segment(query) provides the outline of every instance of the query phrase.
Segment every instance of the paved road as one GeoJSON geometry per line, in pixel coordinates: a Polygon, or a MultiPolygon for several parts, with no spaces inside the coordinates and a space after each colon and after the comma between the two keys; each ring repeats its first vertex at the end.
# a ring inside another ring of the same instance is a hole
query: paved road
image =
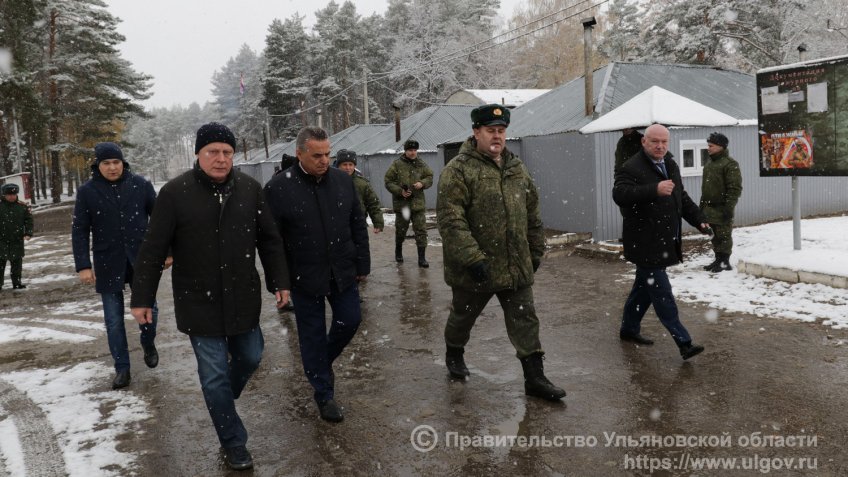
{"type": "MultiPolygon", "coordinates": [[[[144,432],[122,442],[122,450],[139,453],[139,475],[303,475],[648,475],[647,466],[665,467],[652,475],[763,475],[764,466],[783,475],[848,475],[848,429],[845,419],[848,360],[848,332],[817,325],[730,314],[709,321],[707,307],[680,304],[684,321],[697,341],[706,345],[707,352],[685,363],[651,311],[647,314],[643,332],[658,341],[652,348],[620,343],[617,337],[619,314],[630,285],[630,269],[625,263],[590,260],[559,250],[549,254],[537,276],[536,299],[549,378],[569,393],[560,405],[524,397],[520,365],[506,336],[500,308],[494,300],[479,319],[465,356],[473,373],[466,383],[448,379],[444,366],[442,334],[451,295],[442,278],[441,248],[429,247],[430,269],[419,269],[412,259],[399,266],[392,261],[393,230],[372,237],[373,272],[363,290],[365,319],[360,332],[336,364],[337,398],[345,408],[346,420],[339,425],[321,421],[301,369],[292,317],[272,310],[272,298],[266,295],[262,323],[266,346],[263,363],[237,405],[248,429],[256,468],[252,473],[233,473],[225,470],[199,387],[194,358],[187,338],[175,330],[169,276],[164,280],[160,294],[160,366],[154,370],[145,369],[135,335],[130,339],[134,373],[131,390],[144,398],[154,417],[143,423],[144,432]],[[746,447],[752,435],[758,444],[761,435],[816,442],[816,446],[746,447]],[[737,458],[733,472],[697,471],[691,467],[706,457],[737,458]],[[419,452],[409,439],[414,429],[430,425],[438,440],[422,433],[418,445],[436,444],[427,452],[419,452]],[[688,446],[630,447],[628,441],[668,444],[677,435],[687,439],[688,446]],[[814,471],[796,469],[802,463],[814,471]]],[[[17,352],[0,360],[0,371],[93,360],[110,364],[104,336],[93,342],[17,352]]],[[[67,281],[62,298],[38,298],[43,302],[94,298],[89,290],[67,281]]],[[[408,241],[405,255],[413,259],[414,244],[408,241]]],[[[112,376],[103,376],[104,390],[112,376]]]]}

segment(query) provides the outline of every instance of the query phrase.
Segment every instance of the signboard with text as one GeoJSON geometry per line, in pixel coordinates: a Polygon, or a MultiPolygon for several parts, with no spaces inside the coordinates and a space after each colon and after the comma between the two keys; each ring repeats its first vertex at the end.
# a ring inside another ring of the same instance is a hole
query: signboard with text
{"type": "Polygon", "coordinates": [[[848,176],[848,55],[768,68],[758,71],[757,75],[760,169],[760,176],[848,176]]]}

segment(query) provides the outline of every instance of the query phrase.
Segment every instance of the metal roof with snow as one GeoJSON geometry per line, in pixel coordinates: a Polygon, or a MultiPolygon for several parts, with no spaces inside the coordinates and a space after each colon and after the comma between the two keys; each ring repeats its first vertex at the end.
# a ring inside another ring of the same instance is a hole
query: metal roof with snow
{"type": "Polygon", "coordinates": [[[448,104],[489,104],[494,103],[506,105],[512,107],[517,107],[549,91],[549,89],[462,89],[450,95],[445,102],[448,104]]]}
{"type": "Polygon", "coordinates": [[[468,135],[471,129],[470,113],[474,106],[470,105],[432,105],[406,118],[401,121],[401,136],[399,141],[395,141],[395,128],[391,125],[370,138],[349,147],[359,155],[371,155],[381,153],[401,153],[403,142],[410,138],[418,141],[421,151],[435,151],[438,145],[463,132],[468,135]]]}
{"type": "MultiPolygon", "coordinates": [[[[357,124],[335,134],[330,137],[330,141],[333,153],[340,149],[352,149],[352,146],[361,142],[373,136],[382,130],[391,126],[387,124],[371,124],[367,125],[357,124]]],[[[277,142],[269,146],[269,155],[266,159],[264,147],[252,149],[248,151],[248,161],[241,161],[237,164],[256,163],[267,161],[277,162],[281,160],[283,153],[295,156],[296,140],[277,142]]],[[[243,158],[243,155],[236,155],[243,158]]]]}
{"type": "Polygon", "coordinates": [[[731,116],[692,100],[670,92],[658,86],[652,86],[613,110],[588,124],[580,129],[581,133],[586,134],[598,132],[619,131],[626,128],[639,128],[646,127],[654,123],[658,123],[668,126],[735,126],[739,121],[731,116]]]}
{"type": "MultiPolygon", "coordinates": [[[[601,117],[653,86],[658,86],[668,91],[702,104],[740,120],[757,118],[755,79],[752,75],[711,66],[676,64],[631,63],[614,62],[593,71],[593,91],[595,95],[595,111],[601,117]]],[[[537,136],[578,130],[594,119],[584,114],[584,83],[582,75],[528,102],[512,111],[512,123],[506,134],[510,137],[537,136]]]]}

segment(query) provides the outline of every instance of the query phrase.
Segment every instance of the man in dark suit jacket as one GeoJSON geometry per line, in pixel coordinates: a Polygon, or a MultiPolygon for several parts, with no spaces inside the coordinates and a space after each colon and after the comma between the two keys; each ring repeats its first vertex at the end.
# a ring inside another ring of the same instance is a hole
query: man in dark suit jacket
{"type": "Polygon", "coordinates": [[[330,143],[327,133],[322,128],[304,127],[296,138],[298,163],[272,178],[265,187],[266,200],[284,240],[292,283],[291,294],[294,304],[302,360],[305,373],[314,390],[314,396],[322,418],[333,423],[343,420],[342,410],[335,401],[333,363],[354,336],[361,320],[361,312],[358,285],[370,272],[370,257],[367,226],[351,176],[339,169],[330,167],[330,143]],[[332,307],[332,323],[328,333],[325,318],[325,301],[332,307]]]}
{"type": "MultiPolygon", "coordinates": [[[[151,183],[142,177],[131,173],[119,146],[109,141],[95,145],[95,163],[91,166],[92,178],[78,188],[72,227],[72,244],[76,270],[82,283],[95,285],[95,290],[101,295],[108,342],[116,372],[112,385],[114,390],[130,385],[130,359],[124,321],[124,287],[132,281],[133,269],[153,208],[156,195],[151,183]],[[93,253],[94,264],[92,268],[90,249],[93,253]],[[94,244],[90,247],[91,237],[94,244]]],[[[152,323],[140,325],[140,339],[146,365],[152,369],[158,365],[159,358],[154,343],[158,313],[155,302],[152,308],[152,323]]]]}
{"type": "Polygon", "coordinates": [[[681,231],[682,219],[706,234],[710,231],[705,216],[684,190],[679,168],[668,151],[669,132],[663,125],[655,124],[646,129],[642,142],[643,150],[626,161],[616,174],[612,198],[620,208],[623,218],[623,237],[625,258],[636,265],[636,276],[631,292],[625,304],[619,339],[649,346],[653,341],[640,335],[640,323],[649,306],[653,305],[657,315],[678,346],[683,359],[688,359],[702,352],[705,347],[691,343],[692,339],[679,319],[678,311],[665,268],[682,262],[681,231]]]}

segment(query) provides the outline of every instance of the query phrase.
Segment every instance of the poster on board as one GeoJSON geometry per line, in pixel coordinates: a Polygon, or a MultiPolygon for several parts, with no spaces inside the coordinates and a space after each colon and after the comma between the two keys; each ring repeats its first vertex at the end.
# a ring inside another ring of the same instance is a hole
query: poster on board
{"type": "Polygon", "coordinates": [[[760,176],[848,176],[848,55],[762,69],[757,72],[758,116],[759,128],[760,176]]]}

